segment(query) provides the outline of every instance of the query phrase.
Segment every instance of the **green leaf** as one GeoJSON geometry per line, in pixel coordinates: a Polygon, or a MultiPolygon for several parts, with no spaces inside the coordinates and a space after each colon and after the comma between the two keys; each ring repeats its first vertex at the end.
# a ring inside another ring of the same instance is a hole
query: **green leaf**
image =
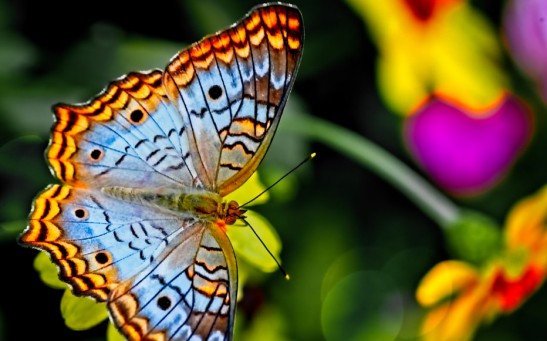
{"type": "MultiPolygon", "coordinates": [[[[267,184],[272,184],[277,183],[265,193],[272,197],[277,202],[282,202],[287,203],[294,199],[297,194],[298,186],[299,185],[297,177],[292,174],[286,176],[288,172],[288,168],[282,169],[278,167],[261,167],[261,176],[267,184]],[[283,179],[279,181],[282,177],[283,179]]],[[[297,172],[301,172],[300,168],[297,172]]]]}
{"type": "Polygon", "coordinates": [[[99,303],[90,298],[84,297],[76,297],[67,288],[61,300],[61,312],[67,326],[74,330],[85,330],[95,326],[105,320],[108,316],[106,305],[105,303],[99,303]]]}
{"type": "Polygon", "coordinates": [[[52,262],[50,258],[46,252],[40,252],[37,256],[34,261],[34,268],[39,272],[40,278],[45,284],[53,288],[60,289],[67,289],[67,284],[61,281],[58,276],[58,270],[56,265],[52,262]]]}
{"type": "MultiPolygon", "coordinates": [[[[257,171],[251,175],[251,176],[244,184],[233,192],[228,195],[225,199],[227,201],[234,200],[242,205],[251,200],[258,195],[263,192],[266,188],[259,179],[257,171]]],[[[265,192],[258,197],[254,200],[248,205],[255,205],[262,204],[268,201],[269,197],[269,193],[265,192]]]]}
{"type": "Polygon", "coordinates": [[[112,323],[110,323],[108,324],[107,333],[107,341],[126,341],[126,339],[117,329],[112,323]]]}
{"type": "MultiPolygon", "coordinates": [[[[250,228],[244,225],[233,225],[228,228],[228,235],[233,245],[237,256],[243,259],[257,268],[265,272],[272,272],[276,270],[277,266],[273,258],[267,251],[265,247],[255,235],[250,228]]],[[[272,225],[262,216],[255,212],[251,211],[246,211],[246,220],[256,232],[260,238],[276,258],[279,260],[281,245],[280,239],[272,225]]]]}

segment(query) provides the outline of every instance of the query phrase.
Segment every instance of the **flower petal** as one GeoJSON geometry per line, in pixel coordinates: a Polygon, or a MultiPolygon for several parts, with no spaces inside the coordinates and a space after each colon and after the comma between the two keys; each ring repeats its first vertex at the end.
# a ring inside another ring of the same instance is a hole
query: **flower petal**
{"type": "MultiPolygon", "coordinates": [[[[242,257],[246,261],[265,272],[271,272],[277,269],[277,266],[271,255],[270,255],[260,241],[254,234],[248,226],[233,225],[228,228],[228,235],[232,243],[238,257],[242,257]]],[[[253,228],[264,243],[276,258],[279,260],[281,245],[280,239],[272,226],[264,217],[257,213],[252,211],[246,211],[246,220],[253,228]]]]}
{"type": "Polygon", "coordinates": [[[411,152],[417,161],[438,185],[455,195],[476,195],[494,186],[507,172],[510,167],[528,143],[533,132],[532,117],[526,106],[513,96],[507,95],[496,107],[477,112],[453,99],[439,96],[433,97],[411,116],[407,119],[405,127],[405,140],[411,152]]]}
{"type": "Polygon", "coordinates": [[[485,299],[478,291],[471,291],[461,295],[455,300],[433,310],[426,318],[422,327],[423,341],[466,341],[470,340],[483,316],[481,306],[485,299]]]}
{"type": "MultiPolygon", "coordinates": [[[[386,103],[394,112],[405,115],[422,102],[426,94],[433,92],[446,94],[473,108],[481,108],[496,102],[508,85],[508,81],[501,67],[502,52],[496,31],[489,21],[465,1],[438,1],[434,6],[440,5],[426,16],[427,22],[415,16],[416,9],[409,10],[408,5],[409,1],[393,0],[378,1],[372,0],[347,0],[363,19],[379,50],[378,79],[380,93],[386,103]]],[[[426,8],[423,13],[429,12],[426,8]]]]}
{"type": "Polygon", "coordinates": [[[547,58],[547,22],[545,19],[547,16],[547,3],[543,0],[514,0],[508,2],[505,11],[503,23],[508,49],[520,69],[530,77],[539,83],[541,92],[543,96],[544,101],[547,101],[547,65],[545,61],[547,58]]]}
{"type": "Polygon", "coordinates": [[[502,270],[497,272],[492,285],[492,294],[498,297],[499,305],[499,309],[504,312],[510,312],[518,308],[530,295],[534,293],[543,282],[545,277],[545,271],[537,267],[529,266],[516,278],[509,278],[507,274],[502,270]]]}
{"type": "Polygon", "coordinates": [[[545,186],[534,195],[523,199],[513,207],[508,216],[506,226],[505,234],[507,247],[510,249],[521,247],[532,248],[540,242],[544,241],[547,235],[545,231],[545,223],[547,219],[547,186],[545,186]]]}
{"type": "Polygon", "coordinates": [[[439,302],[443,299],[478,281],[478,273],[475,268],[464,262],[451,260],[442,262],[433,267],[422,280],[417,290],[416,295],[417,301],[424,306],[430,306],[439,302]]]}

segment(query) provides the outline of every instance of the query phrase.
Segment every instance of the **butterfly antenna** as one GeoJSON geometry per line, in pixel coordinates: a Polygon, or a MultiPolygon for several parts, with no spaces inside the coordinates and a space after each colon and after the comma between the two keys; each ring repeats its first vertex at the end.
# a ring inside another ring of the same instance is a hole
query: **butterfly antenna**
{"type": "Polygon", "coordinates": [[[239,206],[243,207],[254,201],[281,181],[286,177],[297,169],[305,163],[316,157],[316,152],[312,153],[302,161],[285,174],[264,190],[250,200],[239,206]]]}
{"type": "Polygon", "coordinates": [[[275,262],[278,268],[283,275],[286,280],[290,280],[290,276],[289,275],[281,265],[280,263],[269,249],[264,242],[257,233],[252,226],[248,221],[242,218],[241,221],[242,219],[249,228],[250,226],[250,228],[257,238],[258,239],[275,262]]]}

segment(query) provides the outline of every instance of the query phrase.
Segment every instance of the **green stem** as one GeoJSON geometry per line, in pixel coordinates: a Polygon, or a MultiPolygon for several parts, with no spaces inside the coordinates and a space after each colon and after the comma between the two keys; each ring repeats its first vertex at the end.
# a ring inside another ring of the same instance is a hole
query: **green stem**
{"type": "Polygon", "coordinates": [[[460,209],[445,196],[427,182],[409,167],[367,139],[351,131],[321,119],[300,113],[299,115],[287,115],[285,129],[306,136],[324,144],[338,151],[357,162],[370,169],[396,187],[408,197],[437,223],[445,229],[453,225],[460,215],[460,209]]]}

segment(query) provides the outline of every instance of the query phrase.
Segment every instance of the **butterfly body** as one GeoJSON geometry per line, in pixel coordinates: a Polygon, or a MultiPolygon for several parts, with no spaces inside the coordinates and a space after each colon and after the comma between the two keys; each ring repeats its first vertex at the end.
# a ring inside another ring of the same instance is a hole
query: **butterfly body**
{"type": "Polygon", "coordinates": [[[102,187],[101,191],[112,197],[131,203],[151,206],[177,213],[187,217],[189,216],[209,222],[221,221],[228,225],[234,224],[237,219],[244,218],[243,214],[245,210],[241,209],[236,201],[223,201],[223,198],[218,193],[196,188],[186,188],[177,190],[168,188],[158,189],[124,188],[126,187],[102,187]]]}
{"type": "Polygon", "coordinates": [[[59,269],[59,278],[68,283],[75,294],[106,302],[112,321],[129,340],[232,340],[238,284],[235,254],[225,228],[242,217],[245,211],[234,201],[226,201],[224,197],[242,185],[257,168],[270,145],[295,78],[303,47],[303,24],[301,14],[294,6],[275,3],[256,7],[237,23],[188,47],[174,56],[165,69],[130,73],[112,82],[96,97],[85,103],[75,105],[59,104],[54,107],[55,122],[46,156],[52,173],[61,183],[47,186],[34,200],[28,226],[19,238],[20,244],[48,252],[59,269]]]}

